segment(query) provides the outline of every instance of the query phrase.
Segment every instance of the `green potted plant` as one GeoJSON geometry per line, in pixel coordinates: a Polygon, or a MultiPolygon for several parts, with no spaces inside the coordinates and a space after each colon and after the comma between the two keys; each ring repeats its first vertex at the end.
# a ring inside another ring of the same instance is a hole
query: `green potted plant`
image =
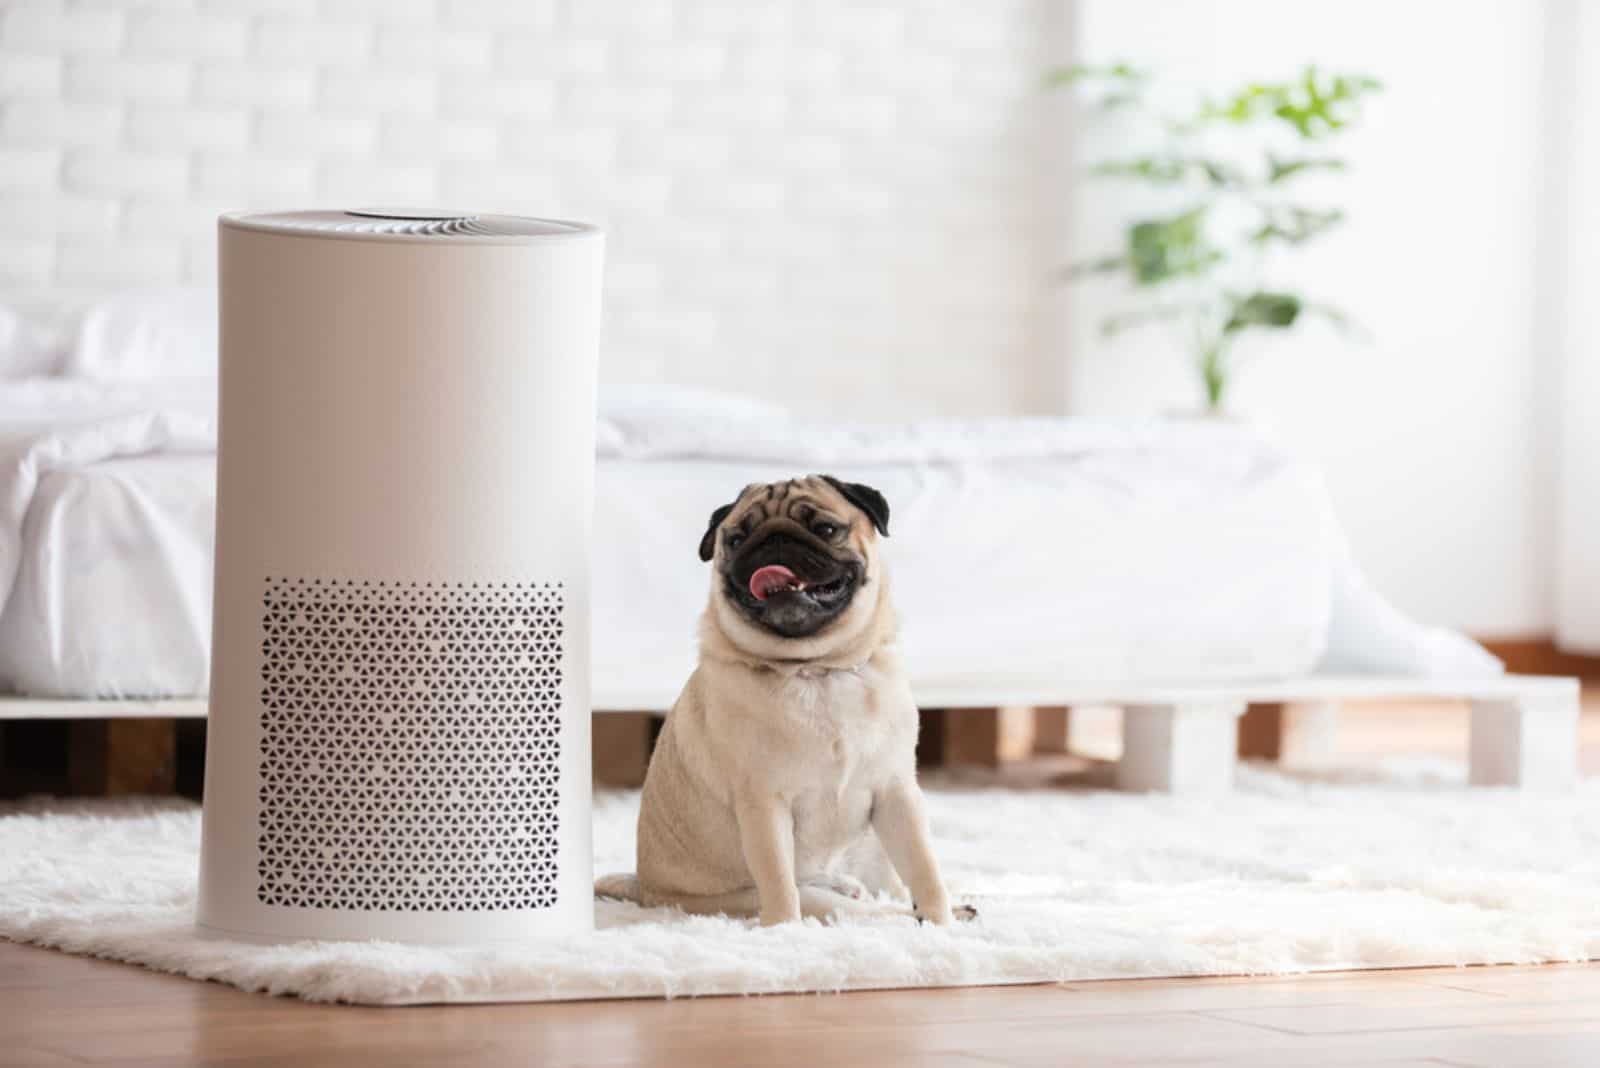
{"type": "Polygon", "coordinates": [[[1087,169],[1091,178],[1135,184],[1154,193],[1167,210],[1127,219],[1118,248],[1067,268],[1067,279],[1117,275],[1132,284],[1135,303],[1104,318],[1100,328],[1108,337],[1142,325],[1167,324],[1180,327],[1202,385],[1208,414],[1222,413],[1236,371],[1236,345],[1247,332],[1288,330],[1313,314],[1346,329],[1350,322],[1336,308],[1268,279],[1281,251],[1300,252],[1339,225],[1345,216],[1339,207],[1310,202],[1303,193],[1310,176],[1341,173],[1347,163],[1329,152],[1330,144],[1358,119],[1363,99],[1381,87],[1365,75],[1323,74],[1309,66],[1294,80],[1251,84],[1220,98],[1207,97],[1177,116],[1161,112],[1154,102],[1154,82],[1147,74],[1123,63],[1101,67],[1079,65],[1051,72],[1046,83],[1055,88],[1082,86],[1090,91],[1096,111],[1135,114],[1153,120],[1158,142],[1151,151],[1093,161],[1087,169]]]}

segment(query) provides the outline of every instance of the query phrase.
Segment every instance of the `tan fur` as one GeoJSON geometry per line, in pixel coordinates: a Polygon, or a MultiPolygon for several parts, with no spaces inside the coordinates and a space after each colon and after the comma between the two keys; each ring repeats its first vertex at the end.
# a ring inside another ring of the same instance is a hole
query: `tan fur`
{"type": "Polygon", "coordinates": [[[820,477],[747,487],[722,525],[785,523],[801,502],[850,527],[845,543],[865,566],[865,578],[849,608],[815,634],[801,639],[782,638],[750,622],[723,594],[721,538],[713,560],[711,597],[701,620],[701,659],[666,720],[648,769],[638,827],[637,881],[609,879],[596,884],[600,894],[634,896],[647,905],[673,905],[695,913],[758,914],[765,925],[851,909],[865,887],[900,893],[909,885],[917,917],[941,924],[951,921],[951,906],[930,846],[914,758],[918,719],[910,688],[892,645],[897,625],[872,521],[820,477]]]}

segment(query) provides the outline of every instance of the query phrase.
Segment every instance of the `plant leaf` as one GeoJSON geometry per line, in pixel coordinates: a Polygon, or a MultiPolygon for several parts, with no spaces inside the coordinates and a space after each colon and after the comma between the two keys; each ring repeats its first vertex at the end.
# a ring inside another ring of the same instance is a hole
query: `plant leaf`
{"type": "Polygon", "coordinates": [[[1280,241],[1292,245],[1300,245],[1316,237],[1342,222],[1345,213],[1339,209],[1318,210],[1292,206],[1288,207],[1270,207],[1265,209],[1266,221],[1250,235],[1251,242],[1258,245],[1264,245],[1274,241],[1280,241]]]}
{"type": "Polygon", "coordinates": [[[1263,327],[1283,330],[1295,324],[1303,308],[1301,298],[1294,294],[1259,290],[1243,296],[1227,295],[1231,310],[1223,328],[1224,334],[1231,334],[1250,327],[1263,327]]]}
{"type": "Polygon", "coordinates": [[[1342,171],[1346,169],[1345,161],[1335,158],[1302,158],[1281,160],[1274,156],[1268,155],[1268,167],[1267,184],[1276,184],[1308,171],[1342,171]]]}
{"type": "Polygon", "coordinates": [[[1047,88],[1057,88],[1089,81],[1120,82],[1142,82],[1147,80],[1147,74],[1124,61],[1105,65],[1097,65],[1080,63],[1050,70],[1044,75],[1044,82],[1047,88]]]}
{"type": "Polygon", "coordinates": [[[1200,275],[1225,258],[1223,252],[1207,243],[1204,232],[1206,207],[1202,206],[1173,217],[1141,221],[1129,226],[1127,233],[1127,258],[1136,282],[1141,285],[1154,285],[1182,276],[1200,275]]]}
{"type": "Polygon", "coordinates": [[[1193,177],[1201,178],[1217,188],[1245,188],[1249,183],[1238,169],[1225,161],[1198,157],[1168,156],[1143,156],[1102,161],[1090,167],[1088,174],[1097,177],[1135,178],[1161,185],[1179,184],[1193,177]]]}
{"type": "Polygon", "coordinates": [[[1156,184],[1175,184],[1183,181],[1189,169],[1185,160],[1168,157],[1136,157],[1134,158],[1102,161],[1091,166],[1087,171],[1093,177],[1118,177],[1143,179],[1156,184]]]}
{"type": "Polygon", "coordinates": [[[1302,139],[1315,140],[1341,130],[1355,118],[1362,96],[1381,90],[1381,84],[1371,76],[1342,74],[1323,78],[1314,67],[1306,67],[1297,79],[1285,82],[1249,84],[1219,102],[1208,99],[1203,103],[1195,120],[1196,124],[1219,121],[1240,124],[1265,116],[1271,116],[1291,126],[1302,139]]]}

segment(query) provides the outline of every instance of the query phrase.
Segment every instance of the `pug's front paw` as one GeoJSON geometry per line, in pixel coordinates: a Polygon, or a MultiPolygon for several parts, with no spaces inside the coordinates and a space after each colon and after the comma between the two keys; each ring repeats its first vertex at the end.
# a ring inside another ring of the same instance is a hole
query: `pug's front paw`
{"type": "Polygon", "coordinates": [[[919,923],[932,923],[939,926],[945,926],[957,921],[962,922],[970,922],[977,919],[979,913],[974,906],[966,904],[951,907],[946,902],[940,910],[926,909],[913,902],[913,915],[919,923]]]}
{"type": "Polygon", "coordinates": [[[801,913],[798,906],[790,907],[779,906],[772,908],[763,908],[760,913],[760,926],[765,927],[770,927],[801,920],[801,913]]]}

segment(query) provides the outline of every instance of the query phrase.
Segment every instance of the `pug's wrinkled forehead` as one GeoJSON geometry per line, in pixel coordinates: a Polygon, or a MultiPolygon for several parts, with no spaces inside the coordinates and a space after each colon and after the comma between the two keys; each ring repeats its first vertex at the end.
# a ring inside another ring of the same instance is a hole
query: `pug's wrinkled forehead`
{"type": "Polygon", "coordinates": [[[889,506],[883,495],[870,486],[844,481],[828,475],[812,475],[784,481],[746,486],[735,501],[714,511],[699,551],[703,560],[710,560],[715,547],[714,534],[718,529],[736,527],[748,533],[773,520],[784,519],[809,529],[822,517],[835,517],[852,526],[859,514],[881,535],[888,536],[889,506]]]}
{"type": "Polygon", "coordinates": [[[771,519],[782,517],[806,525],[823,513],[849,520],[857,510],[876,524],[865,508],[853,504],[847,495],[822,476],[809,476],[780,482],[748,485],[741,495],[729,520],[751,529],[771,519]]]}

